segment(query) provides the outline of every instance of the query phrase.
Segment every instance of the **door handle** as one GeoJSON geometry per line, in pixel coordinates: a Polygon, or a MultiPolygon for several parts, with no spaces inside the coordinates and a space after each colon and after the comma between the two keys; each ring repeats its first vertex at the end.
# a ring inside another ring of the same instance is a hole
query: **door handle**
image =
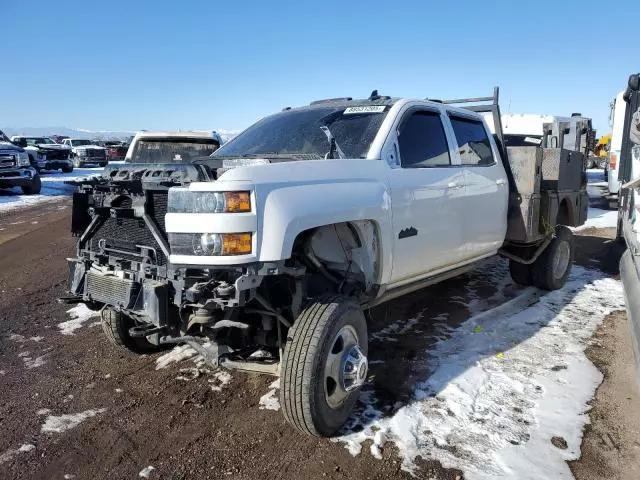
{"type": "Polygon", "coordinates": [[[447,188],[450,189],[458,189],[463,188],[463,185],[457,182],[450,182],[447,184],[447,188]]]}
{"type": "Polygon", "coordinates": [[[498,179],[497,181],[496,179],[496,184],[499,185],[506,185],[507,181],[504,179],[498,179]]]}

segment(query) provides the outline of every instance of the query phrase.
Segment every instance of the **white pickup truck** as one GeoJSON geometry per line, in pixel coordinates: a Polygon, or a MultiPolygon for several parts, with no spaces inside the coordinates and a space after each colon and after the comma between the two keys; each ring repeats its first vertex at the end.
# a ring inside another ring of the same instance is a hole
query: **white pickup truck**
{"type": "Polygon", "coordinates": [[[581,153],[559,149],[527,147],[509,149],[510,162],[501,143],[502,134],[496,89],[493,97],[448,102],[391,98],[374,93],[364,101],[344,98],[320,101],[264,118],[209,156],[192,163],[128,164],[107,167],[103,176],[79,183],[74,199],[72,232],[79,237],[76,256],[69,259],[69,296],[63,300],[93,302],[102,308],[103,330],[114,344],[135,351],[147,351],[161,345],[189,343],[215,365],[281,376],[281,403],[286,419],[305,434],[332,435],[347,419],[367,378],[367,324],[362,310],[466,271],[496,254],[510,259],[512,277],[518,283],[556,290],[564,284],[573,262],[572,232],[562,225],[579,225],[585,221],[587,207],[586,180],[581,153]],[[480,113],[492,112],[497,132],[494,139],[480,113]],[[472,105],[465,108],[453,106],[461,101],[472,105]]]}

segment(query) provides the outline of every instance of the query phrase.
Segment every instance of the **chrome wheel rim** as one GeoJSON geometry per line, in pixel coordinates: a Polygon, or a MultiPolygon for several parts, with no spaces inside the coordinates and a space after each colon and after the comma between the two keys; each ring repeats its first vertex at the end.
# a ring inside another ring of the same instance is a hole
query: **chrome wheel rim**
{"type": "Polygon", "coordinates": [[[336,409],[341,407],[351,393],[363,384],[366,379],[368,368],[367,358],[361,350],[356,330],[351,325],[345,325],[337,333],[330,344],[330,348],[325,362],[324,375],[325,398],[329,407],[336,409]]]}
{"type": "Polygon", "coordinates": [[[568,242],[562,241],[558,246],[555,257],[553,263],[553,275],[555,279],[559,279],[563,277],[568,267],[570,259],[570,246],[568,242]]]}

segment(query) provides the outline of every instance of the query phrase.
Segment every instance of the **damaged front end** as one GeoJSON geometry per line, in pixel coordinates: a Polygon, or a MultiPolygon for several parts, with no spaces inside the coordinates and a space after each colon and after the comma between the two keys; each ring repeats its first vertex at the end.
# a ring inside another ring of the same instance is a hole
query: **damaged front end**
{"type": "MultiPolygon", "coordinates": [[[[72,233],[78,238],[76,256],[68,259],[70,296],[66,302],[83,301],[100,308],[115,310],[129,319],[126,334],[133,338],[144,339],[154,345],[188,343],[202,354],[213,364],[277,374],[279,353],[283,332],[280,327],[291,325],[283,314],[291,318],[302,303],[300,284],[295,280],[304,274],[304,268],[289,268],[282,264],[259,264],[255,262],[225,266],[183,264],[170,261],[172,255],[179,260],[182,246],[179,240],[188,234],[168,234],[166,227],[170,188],[175,198],[191,182],[215,182],[216,172],[203,165],[176,164],[138,165],[107,166],[102,176],[73,182],[79,189],[73,196],[72,233]],[[278,298],[285,303],[278,306],[259,291],[265,277],[275,277],[284,273],[287,277],[272,281],[272,287],[283,292],[278,298]]],[[[223,248],[233,248],[235,244],[225,244],[223,248]]]]}

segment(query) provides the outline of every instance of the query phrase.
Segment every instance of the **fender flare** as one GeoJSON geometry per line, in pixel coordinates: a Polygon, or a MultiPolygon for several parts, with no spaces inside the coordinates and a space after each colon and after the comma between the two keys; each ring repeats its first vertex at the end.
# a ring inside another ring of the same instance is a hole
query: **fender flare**
{"type": "Polygon", "coordinates": [[[378,231],[382,265],[390,265],[391,258],[392,232],[391,222],[390,197],[385,185],[379,182],[365,180],[357,182],[341,182],[328,184],[322,183],[287,186],[266,192],[259,203],[263,206],[260,229],[262,233],[259,243],[259,260],[264,262],[284,260],[291,258],[294,242],[300,233],[321,226],[345,222],[362,221],[372,221],[378,231]],[[263,234],[268,229],[268,235],[263,234]]]}

